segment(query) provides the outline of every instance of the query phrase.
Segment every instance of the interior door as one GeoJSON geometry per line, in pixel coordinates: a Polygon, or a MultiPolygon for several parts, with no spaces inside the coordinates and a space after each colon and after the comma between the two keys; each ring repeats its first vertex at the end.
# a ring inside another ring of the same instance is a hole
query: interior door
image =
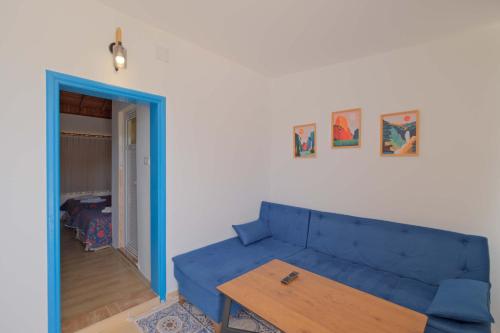
{"type": "Polygon", "coordinates": [[[128,253],[137,258],[138,256],[138,225],[137,202],[137,175],[136,152],[136,145],[137,123],[136,112],[132,111],[127,114],[125,127],[126,131],[125,140],[125,197],[126,201],[125,210],[125,247],[128,253]]]}

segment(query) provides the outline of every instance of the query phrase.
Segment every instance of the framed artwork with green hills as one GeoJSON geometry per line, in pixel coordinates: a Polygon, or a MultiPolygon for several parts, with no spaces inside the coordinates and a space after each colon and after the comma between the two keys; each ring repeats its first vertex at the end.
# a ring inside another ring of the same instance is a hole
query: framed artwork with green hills
{"type": "Polygon", "coordinates": [[[331,119],[331,142],[332,148],[356,148],[361,146],[361,108],[353,109],[332,112],[331,119]]]}
{"type": "Polygon", "coordinates": [[[294,158],[312,158],[316,157],[317,152],[316,143],[316,124],[314,123],[309,124],[294,126],[293,131],[293,152],[294,158]]]}
{"type": "Polygon", "coordinates": [[[381,127],[380,131],[381,141],[381,156],[418,156],[419,152],[419,110],[413,110],[409,111],[381,115],[381,127]]]}

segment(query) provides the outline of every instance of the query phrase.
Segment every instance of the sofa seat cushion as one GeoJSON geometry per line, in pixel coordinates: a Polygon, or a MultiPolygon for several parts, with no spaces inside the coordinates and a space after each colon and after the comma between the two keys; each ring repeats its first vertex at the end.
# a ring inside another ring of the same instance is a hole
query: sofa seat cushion
{"type": "Polygon", "coordinates": [[[444,332],[435,328],[431,327],[432,326],[427,325],[425,329],[424,333],[447,333],[445,332],[444,332]]]}
{"type": "Polygon", "coordinates": [[[392,273],[376,270],[367,266],[355,263],[338,258],[310,249],[305,249],[286,259],[285,261],[302,268],[379,297],[422,313],[424,313],[429,305],[430,305],[437,290],[436,286],[431,285],[415,280],[399,276],[392,273]]]}
{"type": "Polygon", "coordinates": [[[244,246],[239,239],[236,237],[207,246],[184,254],[179,255],[173,258],[175,267],[201,287],[214,294],[219,295],[215,287],[249,271],[273,259],[283,259],[298,252],[304,248],[271,238],[267,238],[247,246],[244,246]]]}

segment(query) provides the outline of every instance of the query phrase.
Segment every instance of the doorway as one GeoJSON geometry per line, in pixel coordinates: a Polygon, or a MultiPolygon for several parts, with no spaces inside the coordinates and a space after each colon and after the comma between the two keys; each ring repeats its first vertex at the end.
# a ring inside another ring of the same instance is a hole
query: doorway
{"type": "Polygon", "coordinates": [[[52,71],[46,71],[46,116],[47,148],[46,152],[47,164],[47,260],[48,282],[48,333],[61,333],[61,272],[59,211],[60,207],[60,151],[59,96],[61,90],[109,99],[126,101],[132,103],[143,103],[149,105],[150,127],[150,217],[149,221],[151,252],[150,260],[151,270],[151,287],[163,303],[166,298],[166,192],[165,136],[166,102],[164,97],[109,85],[52,71]]]}

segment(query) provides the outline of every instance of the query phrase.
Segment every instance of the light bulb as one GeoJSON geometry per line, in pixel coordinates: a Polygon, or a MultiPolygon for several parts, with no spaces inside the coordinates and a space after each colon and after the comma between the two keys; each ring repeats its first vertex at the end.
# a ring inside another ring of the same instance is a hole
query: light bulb
{"type": "Polygon", "coordinates": [[[124,56],[120,55],[118,55],[115,57],[115,61],[117,65],[122,65],[125,63],[125,59],[124,56]]]}
{"type": "Polygon", "coordinates": [[[122,43],[117,43],[113,48],[113,53],[114,65],[116,70],[126,68],[126,49],[120,44],[122,43]]]}

